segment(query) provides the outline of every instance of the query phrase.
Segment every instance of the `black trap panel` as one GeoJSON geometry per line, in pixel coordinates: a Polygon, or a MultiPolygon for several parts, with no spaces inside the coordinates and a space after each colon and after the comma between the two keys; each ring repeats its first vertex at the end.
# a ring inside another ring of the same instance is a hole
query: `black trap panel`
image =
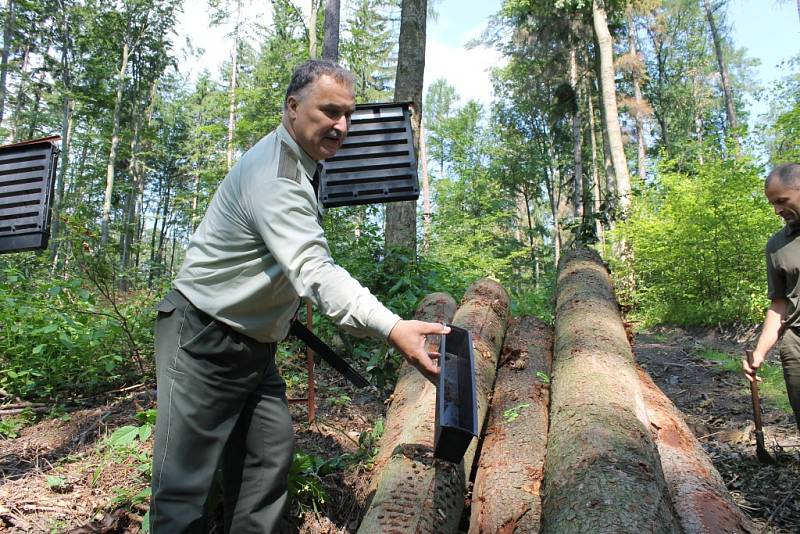
{"type": "Polygon", "coordinates": [[[0,252],[14,252],[47,248],[50,227],[50,205],[52,200],[59,149],[55,143],[61,138],[56,136],[0,147],[0,252]]]}
{"type": "Polygon", "coordinates": [[[414,149],[410,119],[410,103],[405,103],[358,104],[352,116],[349,132],[342,146],[334,157],[324,161],[321,176],[320,200],[325,208],[397,201],[416,200],[419,196],[419,185],[417,173],[417,160],[414,149]]]}

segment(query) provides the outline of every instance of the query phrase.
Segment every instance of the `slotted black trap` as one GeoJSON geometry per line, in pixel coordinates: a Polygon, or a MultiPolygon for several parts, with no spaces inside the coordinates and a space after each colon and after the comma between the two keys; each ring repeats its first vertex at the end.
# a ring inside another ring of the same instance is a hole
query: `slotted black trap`
{"type": "Polygon", "coordinates": [[[416,200],[419,196],[419,185],[417,173],[417,160],[414,148],[410,118],[411,112],[410,103],[358,104],[351,118],[351,124],[347,137],[335,157],[324,161],[321,176],[320,200],[325,208],[409,200],[416,200]]]}
{"type": "Polygon", "coordinates": [[[0,147],[0,252],[13,252],[46,248],[49,239],[50,205],[52,200],[59,149],[56,143],[60,138],[56,136],[0,147]]]}

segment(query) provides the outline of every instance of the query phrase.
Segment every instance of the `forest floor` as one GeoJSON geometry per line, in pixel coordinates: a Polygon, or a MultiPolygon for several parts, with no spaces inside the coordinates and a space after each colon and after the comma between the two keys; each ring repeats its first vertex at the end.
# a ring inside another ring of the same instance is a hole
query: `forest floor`
{"type": "MultiPolygon", "coordinates": [[[[138,425],[135,414],[153,407],[152,390],[145,385],[90,399],[40,418],[38,422],[20,430],[14,439],[0,438],[0,532],[138,533],[147,502],[141,469],[145,469],[152,438],[145,435],[125,446],[111,445],[109,435],[124,425],[138,425]]],[[[678,407],[716,465],[737,504],[767,533],[800,533],[800,438],[791,416],[767,398],[763,405],[767,446],[778,461],[777,466],[763,465],[756,460],[749,392],[741,376],[730,364],[742,352],[744,333],[660,327],[636,334],[635,349],[637,360],[678,407]],[[709,351],[729,358],[710,359],[709,351]]],[[[290,404],[295,423],[296,448],[323,460],[333,460],[324,468],[307,470],[304,481],[317,499],[307,498],[302,506],[294,504],[287,531],[298,533],[355,533],[366,504],[373,430],[387,408],[382,395],[375,391],[365,393],[352,390],[341,378],[324,368],[317,371],[319,401],[316,423],[308,424],[305,403],[290,404]]],[[[305,396],[304,390],[290,391],[290,397],[305,396]]],[[[217,522],[211,532],[221,532],[217,522]]]]}

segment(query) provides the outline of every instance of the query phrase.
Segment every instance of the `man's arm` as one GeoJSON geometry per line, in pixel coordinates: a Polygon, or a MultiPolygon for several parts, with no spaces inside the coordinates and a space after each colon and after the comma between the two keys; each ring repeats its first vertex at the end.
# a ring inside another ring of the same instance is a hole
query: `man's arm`
{"type": "Polygon", "coordinates": [[[761,334],[758,339],[756,347],[753,351],[753,361],[750,365],[747,360],[743,360],[743,367],[745,375],[752,382],[758,369],[763,362],[768,351],[774,346],[778,339],[783,317],[787,309],[788,301],[784,298],[773,299],[767,311],[761,334]]]}

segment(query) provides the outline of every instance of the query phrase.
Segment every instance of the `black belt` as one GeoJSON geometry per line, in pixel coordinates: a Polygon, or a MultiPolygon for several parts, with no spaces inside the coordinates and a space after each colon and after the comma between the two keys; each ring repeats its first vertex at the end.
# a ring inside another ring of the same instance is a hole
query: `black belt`
{"type": "Polygon", "coordinates": [[[370,386],[369,382],[342,358],[337,354],[325,343],[296,319],[291,322],[289,333],[302,341],[312,350],[336,370],[356,386],[362,388],[370,386]]]}

